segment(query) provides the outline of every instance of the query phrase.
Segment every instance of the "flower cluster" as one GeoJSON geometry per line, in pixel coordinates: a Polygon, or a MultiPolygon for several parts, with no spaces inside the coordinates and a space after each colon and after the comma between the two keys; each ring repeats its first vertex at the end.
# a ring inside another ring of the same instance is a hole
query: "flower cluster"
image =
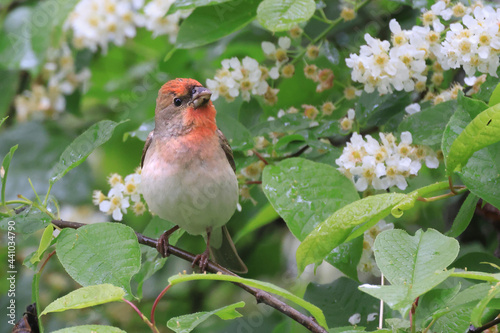
{"type": "Polygon", "coordinates": [[[94,52],[100,47],[105,54],[107,50],[108,43],[112,42],[117,45],[123,45],[126,39],[136,36],[136,26],[142,26],[144,23],[144,17],[137,12],[143,4],[141,0],[131,0],[127,1],[111,0],[100,1],[98,0],[81,0],[70,15],[65,23],[65,29],[73,29],[73,44],[78,48],[88,48],[94,52]]]}
{"type": "Polygon", "coordinates": [[[90,77],[90,71],[86,68],[76,73],[73,56],[69,47],[65,43],[59,50],[49,49],[47,56],[47,61],[43,68],[40,80],[48,83],[47,84],[33,83],[31,90],[26,90],[20,95],[16,96],[15,100],[16,116],[19,121],[26,121],[33,118],[37,119],[54,118],[66,109],[66,100],[64,96],[72,94],[75,90],[80,88],[85,90],[90,77]]]}
{"type": "Polygon", "coordinates": [[[333,87],[334,74],[332,70],[328,68],[323,69],[319,69],[316,65],[311,64],[304,67],[304,74],[306,78],[310,79],[318,84],[316,90],[318,93],[333,87]]]}
{"type": "Polygon", "coordinates": [[[112,218],[117,221],[121,221],[124,213],[127,213],[127,209],[131,207],[135,215],[142,215],[146,209],[145,203],[141,199],[141,194],[140,187],[141,181],[140,168],[137,168],[133,174],[128,175],[124,178],[118,174],[111,174],[108,179],[108,182],[111,187],[106,197],[100,190],[95,190],[93,194],[93,203],[99,207],[99,210],[108,215],[112,215],[112,218]]]}
{"type": "Polygon", "coordinates": [[[171,6],[176,0],[153,0],[144,6],[145,25],[146,29],[153,32],[153,37],[160,35],[168,35],[170,43],[174,43],[176,39],[179,28],[179,21],[189,15],[192,11],[179,10],[172,14],[166,15],[171,6]]]}
{"type": "Polygon", "coordinates": [[[474,76],[477,71],[497,77],[496,72],[500,64],[499,60],[500,52],[500,33],[499,29],[500,21],[500,9],[496,10],[489,6],[484,7],[476,6],[472,13],[464,15],[461,22],[452,23],[444,41],[442,43],[441,55],[439,62],[445,70],[451,68],[463,68],[468,77],[474,76]]]}
{"type": "Polygon", "coordinates": [[[271,88],[266,80],[272,73],[265,67],[260,66],[256,60],[247,56],[241,61],[237,58],[226,59],[221,62],[222,68],[217,71],[214,79],[207,79],[206,83],[208,88],[212,91],[212,100],[216,100],[220,95],[230,102],[240,95],[245,101],[249,101],[251,95],[256,95],[263,96],[267,103],[274,104],[278,98],[276,96],[279,90],[271,88]]]}
{"type": "Polygon", "coordinates": [[[429,11],[423,13],[422,18],[423,26],[415,26],[410,30],[402,30],[398,22],[393,19],[390,23],[390,29],[392,33],[391,43],[374,38],[367,34],[365,36],[366,45],[361,46],[359,54],[352,54],[346,60],[347,66],[352,69],[351,76],[353,81],[363,83],[365,91],[372,92],[376,90],[381,94],[390,93],[394,90],[416,91],[421,92],[427,89],[427,75],[429,68],[425,61],[434,62],[432,79],[432,83],[437,87],[443,82],[442,70],[463,68],[468,77],[464,82],[471,86],[477,81],[474,75],[478,72],[495,76],[500,63],[500,32],[498,28],[500,21],[500,10],[477,3],[469,7],[459,3],[453,5],[448,1],[441,0],[434,4],[429,11]],[[448,30],[442,22],[443,20],[448,26],[448,30]]]}
{"type": "Polygon", "coordinates": [[[427,168],[437,168],[439,165],[437,154],[428,147],[415,145],[412,144],[412,137],[410,132],[403,132],[401,135],[401,142],[398,143],[394,135],[381,133],[379,134],[382,144],[369,135],[365,135],[365,139],[360,135],[354,132],[350,142],[348,142],[341,155],[336,161],[340,171],[354,182],[355,187],[359,191],[365,191],[370,185],[376,190],[388,189],[389,187],[396,186],[403,191],[407,186],[406,178],[417,174],[421,167],[421,161],[425,161],[427,168]]]}
{"type": "Polygon", "coordinates": [[[374,255],[373,246],[376,238],[382,231],[394,229],[394,223],[387,223],[383,220],[380,220],[376,225],[364,232],[363,243],[363,249],[360,260],[357,267],[358,274],[360,280],[364,280],[372,276],[379,277],[382,275],[376,263],[374,255]]]}
{"type": "Polygon", "coordinates": [[[127,39],[135,36],[137,27],[144,27],[153,32],[154,37],[167,34],[170,38],[170,42],[174,43],[178,32],[179,19],[186,17],[191,12],[178,11],[170,15],[165,15],[175,0],[152,0],[144,6],[144,0],[80,0],[65,23],[65,29],[73,31],[73,44],[78,48],[88,48],[94,52],[100,47],[103,53],[107,52],[108,44],[113,43],[119,46],[123,45],[127,39]]]}

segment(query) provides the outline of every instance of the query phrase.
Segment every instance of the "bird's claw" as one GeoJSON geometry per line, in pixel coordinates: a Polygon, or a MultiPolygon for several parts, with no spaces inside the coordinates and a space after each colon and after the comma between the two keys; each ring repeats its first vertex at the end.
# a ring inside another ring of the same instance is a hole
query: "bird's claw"
{"type": "Polygon", "coordinates": [[[208,264],[209,258],[209,252],[207,251],[205,251],[201,254],[196,255],[192,263],[192,268],[194,268],[196,266],[197,262],[199,266],[201,271],[204,272],[206,271],[206,268],[208,264]]]}
{"type": "Polygon", "coordinates": [[[168,232],[166,232],[162,234],[158,240],[156,247],[157,250],[160,254],[164,258],[169,256],[170,254],[168,250],[169,246],[169,239],[168,241],[169,235],[166,233],[168,232]]]}

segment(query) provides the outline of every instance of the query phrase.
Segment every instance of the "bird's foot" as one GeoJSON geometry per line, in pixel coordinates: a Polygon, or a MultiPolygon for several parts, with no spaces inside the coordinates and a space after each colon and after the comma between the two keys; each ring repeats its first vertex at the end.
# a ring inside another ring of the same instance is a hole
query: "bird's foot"
{"type": "Polygon", "coordinates": [[[169,238],[172,233],[179,229],[179,226],[176,226],[172,228],[163,233],[159,238],[156,247],[157,251],[159,252],[162,257],[168,257],[170,253],[169,252],[168,250],[169,246],[169,238]]]}
{"type": "Polygon", "coordinates": [[[198,264],[200,268],[201,272],[205,272],[208,264],[209,258],[209,249],[207,246],[207,249],[201,254],[196,255],[192,263],[192,268],[193,268],[198,264]]]}

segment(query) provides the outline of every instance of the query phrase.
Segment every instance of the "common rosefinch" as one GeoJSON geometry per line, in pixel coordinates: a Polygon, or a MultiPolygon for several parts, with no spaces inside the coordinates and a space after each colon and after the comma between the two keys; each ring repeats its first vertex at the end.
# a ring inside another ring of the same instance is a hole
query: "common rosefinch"
{"type": "Polygon", "coordinates": [[[176,227],[164,233],[160,238],[158,251],[167,257],[168,236],[179,227],[194,235],[206,235],[207,248],[203,254],[198,255],[193,263],[193,268],[198,262],[201,269],[205,270],[210,252],[218,264],[236,272],[246,272],[247,268],[238,255],[225,225],[233,214],[237,205],[239,192],[232,151],[222,132],[217,128],[215,119],[216,111],[210,99],[212,92],[193,79],[176,79],[168,82],[160,89],[156,103],[155,116],[155,129],[149,134],[143,151],[141,180],[142,192],[150,210],[162,218],[176,224],[176,227]]]}

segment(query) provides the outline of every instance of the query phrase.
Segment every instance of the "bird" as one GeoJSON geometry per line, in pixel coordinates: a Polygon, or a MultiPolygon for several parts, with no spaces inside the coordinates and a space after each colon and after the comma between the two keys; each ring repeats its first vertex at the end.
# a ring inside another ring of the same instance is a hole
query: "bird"
{"type": "Polygon", "coordinates": [[[212,92],[193,78],[177,78],[167,82],[160,88],[156,102],[155,115],[155,128],[149,134],[146,140],[141,159],[141,191],[150,211],[160,217],[175,224],[173,228],[164,232],[159,239],[157,249],[163,257],[168,256],[168,237],[176,230],[180,228],[193,235],[203,235],[206,239],[207,246],[205,251],[195,257],[191,267],[198,265],[204,272],[211,254],[215,262],[236,273],[246,273],[248,269],[238,254],[226,226],[236,209],[239,197],[238,183],[235,172],[235,164],[232,151],[228,141],[216,124],[216,110],[211,100],[212,92]]]}

